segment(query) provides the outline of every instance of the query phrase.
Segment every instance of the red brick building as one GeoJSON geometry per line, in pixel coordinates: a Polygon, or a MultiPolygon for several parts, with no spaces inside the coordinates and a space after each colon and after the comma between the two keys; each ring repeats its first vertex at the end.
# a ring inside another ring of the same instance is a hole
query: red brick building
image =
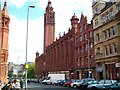
{"type": "Polygon", "coordinates": [[[6,83],[7,82],[7,78],[8,64],[8,42],[9,28],[10,17],[9,17],[7,9],[7,4],[5,0],[4,5],[4,6],[2,10],[1,12],[0,10],[0,80],[2,80],[2,83],[6,83]]]}
{"type": "Polygon", "coordinates": [[[88,71],[90,71],[90,76],[94,76],[95,70],[94,56],[93,41],[92,29],[92,25],[87,23],[87,17],[83,17],[85,16],[82,14],[81,15],[80,22],[75,13],[72,17],[70,21],[71,21],[71,28],[68,29],[68,33],[64,33],[63,36],[59,36],[59,39],[54,40],[55,26],[55,14],[51,5],[50,6],[51,2],[49,0],[45,15],[44,16],[44,27],[45,25],[44,32],[44,52],[40,57],[38,51],[36,54],[36,75],[40,78],[42,78],[49,73],[65,73],[67,79],[71,79],[88,77],[88,71]],[[89,40],[89,45],[88,43],[89,40]],[[89,65],[88,63],[89,61],[89,65]],[[50,40],[47,40],[48,39],[50,40]]]}

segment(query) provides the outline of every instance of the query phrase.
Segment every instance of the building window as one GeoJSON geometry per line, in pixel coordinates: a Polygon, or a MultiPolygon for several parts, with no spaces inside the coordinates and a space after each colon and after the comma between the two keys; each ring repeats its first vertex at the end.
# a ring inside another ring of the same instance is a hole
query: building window
{"type": "Polygon", "coordinates": [[[96,34],[96,41],[100,41],[100,35],[99,34],[100,33],[96,34]]]}
{"type": "Polygon", "coordinates": [[[104,33],[104,39],[108,38],[107,37],[107,34],[105,30],[103,33],[104,33]]]}
{"type": "Polygon", "coordinates": [[[100,47],[97,47],[96,55],[99,55],[100,53],[100,47]]]}
{"type": "Polygon", "coordinates": [[[120,11],[120,2],[118,5],[118,11],[120,11]]]}
{"type": "Polygon", "coordinates": [[[88,63],[88,59],[86,55],[84,58],[85,60],[86,65],[88,63]]]}
{"type": "Polygon", "coordinates": [[[112,54],[112,49],[110,44],[108,45],[109,47],[109,54],[112,54]]]}
{"type": "Polygon", "coordinates": [[[78,57],[79,53],[79,48],[77,48],[76,50],[76,54],[78,57]]]}
{"type": "Polygon", "coordinates": [[[84,23],[84,28],[86,31],[86,25],[84,23]]]}
{"type": "Polygon", "coordinates": [[[98,24],[98,19],[96,19],[95,22],[95,26],[99,25],[98,24]]]}
{"type": "Polygon", "coordinates": [[[92,42],[91,41],[90,44],[90,50],[93,46],[92,42]]]}
{"type": "Polygon", "coordinates": [[[102,17],[103,24],[104,23],[106,22],[106,18],[104,14],[102,17]]]}
{"type": "Polygon", "coordinates": [[[106,20],[109,20],[110,19],[108,11],[106,15],[106,20]]]}
{"type": "Polygon", "coordinates": [[[115,27],[113,25],[112,30],[112,35],[114,36],[116,33],[115,27]]]}
{"type": "Polygon", "coordinates": [[[108,31],[108,38],[110,38],[111,37],[110,28],[108,31]]]}
{"type": "Polygon", "coordinates": [[[80,43],[82,40],[82,34],[80,37],[80,43]]]}
{"type": "Polygon", "coordinates": [[[108,55],[107,46],[105,44],[104,48],[105,52],[105,55],[108,55]]]}
{"type": "Polygon", "coordinates": [[[86,52],[88,49],[88,45],[86,43],[85,48],[86,52]]]}
{"type": "Polygon", "coordinates": [[[116,53],[117,53],[117,48],[115,44],[112,44],[113,52],[116,53]]]}
{"type": "Polygon", "coordinates": [[[86,40],[87,39],[86,32],[84,35],[84,39],[86,40]]]}
{"type": "Polygon", "coordinates": [[[82,32],[82,27],[80,27],[80,32],[82,32]]]}
{"type": "Polygon", "coordinates": [[[83,52],[83,49],[81,45],[80,50],[80,52],[83,52]]]}
{"type": "Polygon", "coordinates": [[[90,37],[92,37],[92,31],[90,31],[90,37]]]}
{"type": "Polygon", "coordinates": [[[109,17],[112,18],[114,14],[113,13],[113,8],[110,10],[109,17]]]}
{"type": "Polygon", "coordinates": [[[95,9],[96,14],[97,13],[98,15],[99,10],[97,6],[95,9]]]}
{"type": "Polygon", "coordinates": [[[80,57],[80,61],[81,65],[84,65],[84,61],[82,57],[80,57]]]}

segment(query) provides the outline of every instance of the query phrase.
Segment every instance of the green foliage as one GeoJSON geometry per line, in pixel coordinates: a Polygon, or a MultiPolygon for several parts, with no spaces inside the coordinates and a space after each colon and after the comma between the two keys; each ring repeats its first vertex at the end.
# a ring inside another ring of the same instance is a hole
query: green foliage
{"type": "Polygon", "coordinates": [[[8,74],[9,77],[12,77],[13,76],[13,72],[11,71],[9,71],[8,74]]]}
{"type": "Polygon", "coordinates": [[[27,77],[28,78],[35,78],[35,63],[30,63],[32,64],[29,64],[28,68],[27,77]]]}

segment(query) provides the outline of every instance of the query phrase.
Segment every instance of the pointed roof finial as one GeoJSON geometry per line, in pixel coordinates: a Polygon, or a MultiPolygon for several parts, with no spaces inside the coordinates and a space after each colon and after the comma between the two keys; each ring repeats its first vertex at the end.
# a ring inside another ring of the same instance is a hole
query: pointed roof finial
{"type": "Polygon", "coordinates": [[[48,2],[51,2],[51,0],[48,0],[48,2]]]}
{"type": "Polygon", "coordinates": [[[2,11],[5,16],[9,17],[7,9],[7,0],[4,1],[4,6],[2,11]]]}
{"type": "Polygon", "coordinates": [[[7,1],[8,0],[5,0],[4,5],[5,6],[7,6],[7,3],[6,5],[7,1]]]}

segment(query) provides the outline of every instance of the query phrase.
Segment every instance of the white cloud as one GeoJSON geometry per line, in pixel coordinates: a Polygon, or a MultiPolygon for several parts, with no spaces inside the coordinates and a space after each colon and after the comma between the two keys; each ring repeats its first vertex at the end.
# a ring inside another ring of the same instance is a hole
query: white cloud
{"type": "Polygon", "coordinates": [[[23,6],[25,2],[29,1],[27,0],[9,0],[7,1],[11,3],[9,4],[12,4],[19,8],[23,6]]]}
{"type": "MultiPolygon", "coordinates": [[[[71,23],[70,20],[73,14],[76,13],[76,14],[80,20],[81,12],[83,12],[83,14],[87,16],[89,20],[88,21],[90,22],[92,15],[92,10],[91,6],[92,4],[92,0],[83,0],[85,1],[79,0],[51,0],[52,4],[53,7],[55,12],[56,28],[56,36],[58,36],[58,33],[61,32],[62,36],[64,31],[67,33],[69,27],[71,27],[71,23]]],[[[24,64],[25,60],[25,56],[26,34],[26,20],[20,20],[16,17],[14,15],[10,15],[11,18],[9,38],[9,61],[14,61],[17,62],[15,63],[20,62],[18,63],[23,62],[24,64]],[[19,60],[18,62],[18,57],[20,57],[19,60]]],[[[37,50],[41,53],[43,52],[43,39],[44,31],[43,33],[44,27],[44,19],[43,21],[44,16],[42,16],[37,19],[38,20],[29,20],[29,32],[28,55],[28,61],[34,61],[35,57],[35,54],[37,50]]],[[[24,3],[28,1],[35,2],[39,5],[41,11],[38,11],[41,13],[42,10],[44,10],[44,12],[47,5],[48,0],[9,0],[10,2],[20,8],[21,7],[22,7],[24,3]]]]}
{"type": "MultiPolygon", "coordinates": [[[[15,63],[19,63],[17,62],[22,63],[20,62],[24,63],[25,62],[26,48],[26,33],[27,27],[26,29],[27,23],[26,25],[26,20],[20,20],[15,17],[12,14],[10,17],[11,19],[10,24],[9,39],[9,61],[14,61],[15,63]],[[20,57],[19,60],[18,62],[18,57],[20,57]]],[[[43,51],[41,47],[43,47],[43,25],[42,20],[43,22],[43,17],[41,17],[36,20],[29,20],[29,28],[28,35],[29,33],[28,38],[28,61],[34,61],[35,57],[35,54],[37,50],[41,53],[43,52],[41,51],[43,51]]]]}

